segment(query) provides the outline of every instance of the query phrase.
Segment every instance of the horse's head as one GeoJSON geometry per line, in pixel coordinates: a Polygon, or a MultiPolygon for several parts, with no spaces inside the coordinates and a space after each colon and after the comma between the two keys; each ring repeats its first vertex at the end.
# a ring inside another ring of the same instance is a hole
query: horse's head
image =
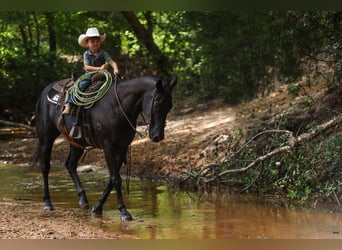
{"type": "Polygon", "coordinates": [[[153,142],[158,142],[164,139],[164,128],[166,124],[166,118],[168,113],[172,107],[172,90],[177,83],[177,79],[175,76],[168,84],[164,83],[160,80],[156,81],[156,86],[151,95],[148,95],[144,102],[143,108],[144,114],[148,115],[149,123],[149,136],[153,142]]]}

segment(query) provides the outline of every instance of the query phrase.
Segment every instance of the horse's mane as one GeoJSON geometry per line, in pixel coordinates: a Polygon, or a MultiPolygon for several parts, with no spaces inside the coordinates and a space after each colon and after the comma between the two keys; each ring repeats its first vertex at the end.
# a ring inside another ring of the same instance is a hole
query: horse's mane
{"type": "Polygon", "coordinates": [[[156,83],[161,80],[161,79],[151,76],[142,76],[144,77],[135,78],[121,81],[117,81],[116,85],[113,78],[113,83],[111,87],[111,91],[115,91],[115,86],[117,89],[118,93],[134,91],[141,91],[152,90],[156,87],[156,83]]]}
{"type": "Polygon", "coordinates": [[[144,77],[140,77],[126,80],[120,81],[119,80],[118,84],[123,85],[137,85],[142,87],[146,87],[149,86],[154,87],[156,82],[161,79],[158,78],[153,76],[142,76],[144,77]]]}

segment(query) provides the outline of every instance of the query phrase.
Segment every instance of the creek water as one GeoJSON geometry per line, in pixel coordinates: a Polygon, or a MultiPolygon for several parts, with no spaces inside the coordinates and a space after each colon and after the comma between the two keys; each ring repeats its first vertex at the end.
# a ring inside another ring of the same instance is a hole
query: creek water
{"type": "MultiPolygon", "coordinates": [[[[79,216],[83,223],[87,223],[113,233],[121,232],[145,239],[256,239],[260,238],[277,239],[315,239],[319,238],[332,239],[342,239],[342,212],[332,212],[334,205],[315,206],[315,208],[298,208],[290,206],[279,198],[263,199],[254,196],[240,195],[206,195],[176,190],[154,181],[138,180],[132,179],[130,185],[130,195],[125,190],[125,186],[123,181],[124,198],[128,209],[135,219],[130,222],[121,222],[119,212],[117,208],[115,191],[113,191],[104,207],[103,217],[92,217],[89,210],[85,211],[79,208],[79,216]]],[[[0,199],[6,198],[15,200],[42,204],[43,183],[39,169],[26,167],[0,164],[0,199]]],[[[78,198],[73,184],[66,170],[60,167],[52,167],[50,175],[50,191],[55,208],[70,208],[74,209],[78,207],[78,198]]],[[[79,173],[85,187],[90,205],[94,205],[105,186],[109,175],[97,172],[79,173]]]]}

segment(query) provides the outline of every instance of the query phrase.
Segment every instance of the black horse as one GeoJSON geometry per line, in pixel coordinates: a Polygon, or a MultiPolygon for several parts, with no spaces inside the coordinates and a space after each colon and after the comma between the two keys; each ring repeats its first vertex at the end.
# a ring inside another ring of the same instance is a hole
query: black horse
{"type": "MultiPolygon", "coordinates": [[[[118,209],[121,211],[121,220],[132,220],[132,216],[127,210],[123,200],[121,188],[121,177],[119,172],[122,165],[126,160],[126,153],[137,131],[135,130],[137,122],[138,115],[143,112],[148,118],[148,127],[150,139],[154,142],[158,142],[164,139],[164,129],[166,122],[166,117],[172,106],[172,90],[177,82],[177,78],[173,78],[170,82],[165,83],[161,79],[147,76],[119,82],[119,84],[113,83],[104,97],[95,103],[93,107],[84,111],[85,113],[86,121],[89,125],[93,137],[94,145],[91,145],[82,138],[73,140],[78,144],[70,143],[70,150],[65,165],[75,185],[80,198],[79,205],[84,208],[89,207],[85,191],[81,183],[76,170],[78,162],[84,151],[85,147],[90,146],[94,146],[103,150],[110,177],[107,185],[97,204],[92,209],[93,214],[102,214],[102,208],[114,186],[117,194],[118,209]]],[[[54,210],[50,197],[48,178],[50,167],[51,152],[55,139],[61,134],[59,106],[48,101],[47,96],[53,85],[51,82],[42,92],[36,106],[36,129],[39,140],[36,153],[35,162],[39,161],[44,181],[44,192],[45,210],[54,210]]],[[[63,116],[66,131],[70,131],[75,120],[75,114],[63,116]]]]}

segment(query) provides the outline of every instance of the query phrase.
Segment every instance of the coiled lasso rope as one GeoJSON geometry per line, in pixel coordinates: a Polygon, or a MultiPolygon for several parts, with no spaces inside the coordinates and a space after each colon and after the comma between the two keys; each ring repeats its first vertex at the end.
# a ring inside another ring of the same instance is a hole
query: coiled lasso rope
{"type": "Polygon", "coordinates": [[[86,73],[77,79],[72,88],[72,91],[73,95],[71,95],[72,102],[77,105],[82,106],[86,106],[91,104],[94,103],[99,100],[106,94],[110,87],[112,82],[112,76],[108,71],[104,70],[96,70],[98,71],[90,72],[86,73]],[[97,73],[101,73],[106,77],[105,81],[99,89],[91,92],[82,92],[79,88],[79,83],[86,78],[87,78],[91,75],[93,75],[97,73]]]}

